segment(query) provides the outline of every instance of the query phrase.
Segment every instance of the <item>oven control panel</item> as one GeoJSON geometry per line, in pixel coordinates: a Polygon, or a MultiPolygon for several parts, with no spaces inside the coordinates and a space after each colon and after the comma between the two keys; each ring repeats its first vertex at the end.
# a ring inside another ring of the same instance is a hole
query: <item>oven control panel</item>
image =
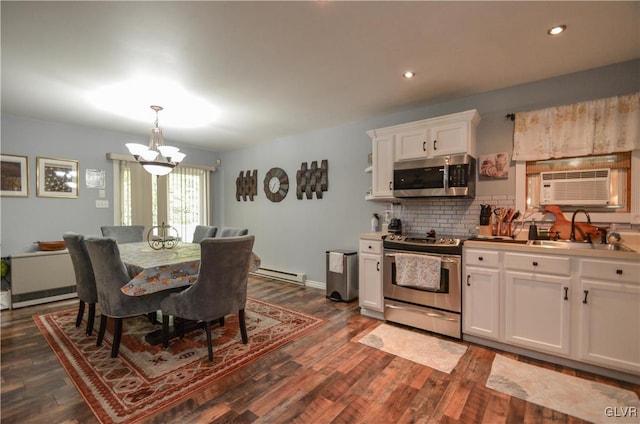
{"type": "Polygon", "coordinates": [[[457,238],[439,237],[423,237],[425,238],[391,234],[385,237],[385,241],[392,241],[398,243],[402,243],[418,245],[425,245],[448,246],[459,246],[462,244],[461,240],[457,238]]]}

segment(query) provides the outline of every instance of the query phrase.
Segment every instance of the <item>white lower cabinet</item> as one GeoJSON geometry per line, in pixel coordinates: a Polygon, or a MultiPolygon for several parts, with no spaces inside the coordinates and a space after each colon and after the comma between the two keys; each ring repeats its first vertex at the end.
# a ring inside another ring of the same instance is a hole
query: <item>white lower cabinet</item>
{"type": "Polygon", "coordinates": [[[573,255],[535,253],[504,249],[498,250],[474,247],[464,247],[463,307],[463,333],[508,345],[633,374],[640,375],[640,263],[636,260],[619,260],[573,255]]]}
{"type": "Polygon", "coordinates": [[[384,312],[382,284],[382,278],[383,274],[382,269],[383,264],[382,249],[382,241],[361,239],[360,241],[359,258],[359,307],[378,312],[384,312]]]}
{"type": "Polygon", "coordinates": [[[581,277],[580,281],[581,311],[579,342],[579,359],[586,362],[640,374],[640,264],[628,262],[610,262],[583,258],[581,262],[581,277]]]}
{"type": "Polygon", "coordinates": [[[494,340],[500,340],[501,336],[500,323],[500,315],[501,309],[499,253],[473,249],[467,249],[464,255],[463,290],[463,332],[494,340]]]}
{"type": "Polygon", "coordinates": [[[509,343],[555,354],[566,355],[570,354],[570,303],[566,294],[570,286],[571,278],[512,271],[505,271],[505,340],[509,343]]]}

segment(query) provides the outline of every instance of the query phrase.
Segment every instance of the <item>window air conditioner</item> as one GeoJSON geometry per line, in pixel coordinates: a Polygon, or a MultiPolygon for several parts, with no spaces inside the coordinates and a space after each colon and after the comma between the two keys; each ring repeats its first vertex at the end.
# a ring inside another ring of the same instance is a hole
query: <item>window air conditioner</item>
{"type": "Polygon", "coordinates": [[[563,205],[597,205],[604,206],[609,205],[610,169],[593,169],[595,170],[541,172],[541,188],[540,205],[550,204],[563,205]]]}

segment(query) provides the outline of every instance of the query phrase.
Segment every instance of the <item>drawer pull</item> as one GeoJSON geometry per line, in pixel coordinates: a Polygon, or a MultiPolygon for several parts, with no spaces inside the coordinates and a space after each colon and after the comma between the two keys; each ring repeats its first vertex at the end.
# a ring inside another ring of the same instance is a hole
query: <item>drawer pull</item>
{"type": "Polygon", "coordinates": [[[427,150],[426,147],[426,143],[428,142],[424,141],[423,144],[423,151],[427,152],[425,151],[427,150]]]}
{"type": "Polygon", "coordinates": [[[616,272],[616,274],[621,275],[623,274],[623,270],[621,269],[617,269],[616,272]]]}
{"type": "Polygon", "coordinates": [[[582,303],[585,304],[589,303],[587,301],[588,294],[589,292],[588,290],[584,290],[584,298],[582,303]]]}
{"type": "Polygon", "coordinates": [[[564,287],[563,290],[564,288],[564,300],[568,300],[568,287],[564,287]]]}
{"type": "Polygon", "coordinates": [[[467,286],[470,286],[470,275],[467,275],[467,280],[466,282],[467,286]]]}
{"type": "Polygon", "coordinates": [[[433,143],[433,150],[436,151],[437,149],[437,140],[434,140],[433,143]]]}
{"type": "Polygon", "coordinates": [[[369,244],[368,249],[372,249],[372,246],[370,245],[369,244]]]}
{"type": "Polygon", "coordinates": [[[483,261],[483,257],[478,257],[479,262],[480,261],[483,261]]]}
{"type": "Polygon", "coordinates": [[[380,271],[380,261],[377,261],[376,270],[379,271],[380,271]]]}
{"type": "Polygon", "coordinates": [[[533,264],[533,266],[538,266],[538,262],[535,261],[531,264],[533,264]]]}

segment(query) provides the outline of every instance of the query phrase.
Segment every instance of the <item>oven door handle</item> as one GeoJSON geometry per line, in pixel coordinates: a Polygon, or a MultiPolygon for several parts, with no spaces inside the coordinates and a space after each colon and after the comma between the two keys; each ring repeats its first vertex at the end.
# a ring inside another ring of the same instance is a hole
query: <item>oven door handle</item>
{"type": "MultiPolygon", "coordinates": [[[[460,261],[457,259],[451,259],[442,257],[441,260],[442,262],[451,263],[457,263],[460,261]]],[[[388,257],[394,257],[396,256],[395,253],[385,253],[385,256],[388,257]]],[[[434,256],[436,255],[431,255],[434,256]]]]}
{"type": "MultiPolygon", "coordinates": [[[[453,318],[450,317],[442,313],[438,313],[432,310],[430,310],[426,312],[421,311],[419,312],[423,314],[430,317],[444,320],[449,321],[457,321],[457,319],[453,318]]],[[[385,307],[390,309],[407,310],[407,308],[391,304],[385,304],[385,307]]],[[[413,308],[412,311],[414,310],[413,308]]]]}

